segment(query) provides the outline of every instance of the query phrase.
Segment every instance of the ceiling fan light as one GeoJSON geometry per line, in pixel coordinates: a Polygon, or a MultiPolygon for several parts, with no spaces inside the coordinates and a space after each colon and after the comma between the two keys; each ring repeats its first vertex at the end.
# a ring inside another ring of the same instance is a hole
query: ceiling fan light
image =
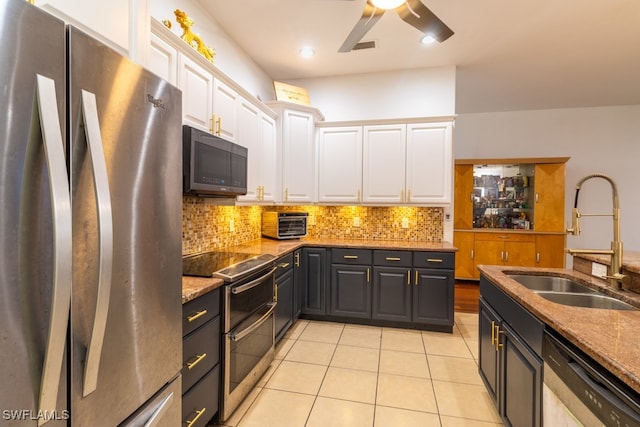
{"type": "Polygon", "coordinates": [[[394,9],[406,2],[404,1],[406,0],[371,0],[371,3],[377,8],[388,10],[389,9],[394,9]]]}
{"type": "Polygon", "coordinates": [[[304,58],[310,58],[314,56],[315,56],[315,51],[312,47],[306,46],[304,47],[302,47],[299,51],[300,56],[304,58]]]}
{"type": "Polygon", "coordinates": [[[426,34],[420,39],[421,44],[428,45],[435,43],[437,41],[434,36],[430,34],[426,34]]]}

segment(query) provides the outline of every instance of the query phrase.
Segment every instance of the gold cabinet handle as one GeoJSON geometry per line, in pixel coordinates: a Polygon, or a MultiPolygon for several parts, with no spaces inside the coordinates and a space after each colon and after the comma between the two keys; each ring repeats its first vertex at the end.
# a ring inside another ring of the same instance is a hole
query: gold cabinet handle
{"type": "Polygon", "coordinates": [[[203,355],[197,355],[195,359],[191,362],[188,362],[186,365],[188,369],[189,370],[190,370],[206,358],[207,354],[205,353],[201,354],[203,355]]]}
{"type": "Polygon", "coordinates": [[[210,119],[210,129],[209,129],[211,134],[215,134],[215,126],[216,116],[214,115],[212,115],[210,119]]]}
{"type": "Polygon", "coordinates": [[[357,202],[361,202],[361,191],[359,188],[357,191],[357,202]]]}
{"type": "Polygon", "coordinates": [[[491,321],[491,344],[495,349],[495,321],[491,321]]]}
{"type": "Polygon", "coordinates": [[[443,260],[441,259],[437,259],[429,258],[428,257],[427,262],[432,263],[443,263],[443,260]]]}
{"type": "Polygon", "coordinates": [[[274,291],[274,302],[276,302],[277,304],[278,298],[278,289],[279,285],[276,283],[275,282],[274,291]]]}
{"type": "Polygon", "coordinates": [[[208,313],[206,309],[204,310],[202,310],[192,315],[187,317],[188,322],[192,322],[208,313]]]}
{"type": "Polygon", "coordinates": [[[402,258],[396,257],[385,257],[386,261],[400,261],[401,259],[402,258]]]}
{"type": "Polygon", "coordinates": [[[470,201],[473,202],[475,201],[474,194],[475,193],[470,193],[470,201]]]}
{"type": "Polygon", "coordinates": [[[508,251],[505,251],[505,262],[509,262],[508,261],[509,254],[508,251]]]}
{"type": "Polygon", "coordinates": [[[289,191],[287,187],[285,190],[285,201],[288,201],[289,193],[289,191]]]}
{"type": "Polygon", "coordinates": [[[471,259],[473,260],[475,257],[475,252],[473,248],[471,251],[471,259]]]}
{"type": "Polygon", "coordinates": [[[410,280],[410,270],[408,270],[407,273],[407,284],[410,285],[411,285],[410,280]]]}
{"type": "Polygon", "coordinates": [[[221,135],[221,117],[218,117],[216,121],[217,127],[216,135],[219,136],[221,135]]]}
{"type": "Polygon", "coordinates": [[[409,190],[411,189],[407,190],[407,197],[406,202],[410,202],[411,200],[411,190],[409,190]]]}
{"type": "Polygon", "coordinates": [[[499,351],[500,348],[504,347],[504,344],[500,342],[500,335],[504,334],[504,331],[500,329],[500,326],[496,326],[496,351],[499,351]]]}
{"type": "Polygon", "coordinates": [[[538,264],[540,263],[540,259],[541,257],[540,252],[537,252],[536,255],[536,263],[538,264]]]}
{"type": "Polygon", "coordinates": [[[291,264],[287,262],[285,263],[281,263],[279,266],[282,268],[286,268],[291,264]]]}
{"type": "Polygon", "coordinates": [[[370,268],[367,268],[367,283],[370,283],[370,268]]]}
{"type": "Polygon", "coordinates": [[[206,407],[203,407],[201,410],[197,411],[195,411],[196,415],[195,416],[192,420],[187,420],[186,423],[186,427],[192,427],[205,412],[206,411],[206,407]]]}
{"type": "Polygon", "coordinates": [[[501,251],[500,260],[500,261],[504,261],[504,251],[501,251]]]}
{"type": "Polygon", "coordinates": [[[300,267],[300,253],[298,252],[294,254],[295,256],[295,265],[296,267],[300,267]]]}
{"type": "Polygon", "coordinates": [[[418,275],[418,271],[415,271],[415,286],[418,286],[418,281],[419,277],[418,275]]]}
{"type": "Polygon", "coordinates": [[[535,194],[535,202],[538,203],[539,201],[539,194],[537,191],[535,194]]]}
{"type": "Polygon", "coordinates": [[[346,259],[358,259],[358,256],[356,255],[344,255],[343,258],[346,259]]]}

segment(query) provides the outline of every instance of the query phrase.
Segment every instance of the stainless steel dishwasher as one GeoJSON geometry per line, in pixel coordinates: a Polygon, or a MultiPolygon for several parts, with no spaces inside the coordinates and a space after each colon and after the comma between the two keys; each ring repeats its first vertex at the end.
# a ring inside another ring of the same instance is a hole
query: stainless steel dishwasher
{"type": "Polygon", "coordinates": [[[543,345],[544,371],[543,398],[543,426],[549,426],[640,426],[640,395],[625,384],[574,346],[562,338],[546,332],[543,345]]]}

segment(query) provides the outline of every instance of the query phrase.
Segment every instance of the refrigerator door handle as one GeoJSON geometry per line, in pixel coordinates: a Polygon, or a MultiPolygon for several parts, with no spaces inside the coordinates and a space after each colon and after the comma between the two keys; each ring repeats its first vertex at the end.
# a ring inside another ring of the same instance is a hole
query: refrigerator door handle
{"type": "Polygon", "coordinates": [[[108,178],[99,122],[96,99],[94,93],[82,90],[82,111],[88,148],[92,164],[93,176],[95,184],[95,194],[97,202],[99,231],[99,274],[96,307],[91,335],[86,354],[83,390],[83,397],[87,396],[96,390],[101,356],[106,326],[111,290],[112,267],[113,261],[113,220],[108,178]]]}
{"type": "MultiPolygon", "coordinates": [[[[51,413],[56,409],[64,355],[66,346],[66,335],[70,308],[72,271],[70,260],[72,256],[72,228],[70,195],[63,141],[58,112],[55,83],[52,79],[37,74],[37,110],[33,116],[39,119],[42,138],[49,175],[53,229],[54,261],[50,319],[43,365],[39,401],[39,413],[51,413]]],[[[37,149],[33,145],[40,142],[37,136],[38,128],[33,126],[28,150],[37,149]]],[[[38,426],[43,424],[47,421],[43,418],[39,419],[38,426]]]]}

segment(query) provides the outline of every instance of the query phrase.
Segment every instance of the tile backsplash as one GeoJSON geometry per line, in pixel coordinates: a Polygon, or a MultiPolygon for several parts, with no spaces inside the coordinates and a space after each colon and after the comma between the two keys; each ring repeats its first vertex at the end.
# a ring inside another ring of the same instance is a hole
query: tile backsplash
{"type": "Polygon", "coordinates": [[[364,239],[439,242],[443,237],[444,209],[427,207],[386,207],[310,205],[300,206],[222,206],[207,203],[205,199],[183,196],[182,249],[183,254],[218,249],[245,243],[261,237],[261,217],[263,210],[290,211],[300,211],[309,213],[308,230],[308,237],[325,238],[364,239]]]}

